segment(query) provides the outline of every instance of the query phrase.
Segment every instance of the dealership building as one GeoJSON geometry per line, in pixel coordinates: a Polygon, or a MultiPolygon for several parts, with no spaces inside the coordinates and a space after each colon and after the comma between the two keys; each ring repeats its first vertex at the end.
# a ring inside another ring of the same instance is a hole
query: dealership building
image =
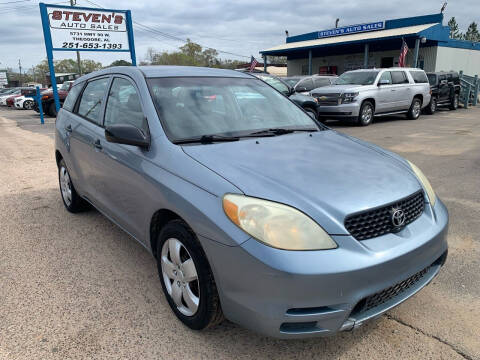
{"type": "Polygon", "coordinates": [[[406,60],[407,66],[421,68],[427,71],[436,71],[463,70],[465,74],[471,75],[480,74],[480,43],[449,38],[450,28],[443,25],[443,13],[421,16],[381,21],[364,24],[353,25],[287,37],[286,43],[261,51],[265,64],[269,56],[287,56],[287,72],[289,76],[299,75],[335,73],[340,74],[346,71],[361,68],[381,68],[398,66],[399,58],[403,39],[407,43],[409,50],[406,60]]]}

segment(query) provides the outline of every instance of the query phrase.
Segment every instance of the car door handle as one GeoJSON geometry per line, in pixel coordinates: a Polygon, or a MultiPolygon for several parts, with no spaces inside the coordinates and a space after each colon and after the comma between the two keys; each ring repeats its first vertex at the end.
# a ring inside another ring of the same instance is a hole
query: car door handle
{"type": "Polygon", "coordinates": [[[99,139],[98,139],[96,140],[95,140],[94,144],[93,144],[95,148],[101,150],[102,148],[102,146],[99,139]]]}
{"type": "Polygon", "coordinates": [[[391,89],[391,92],[395,92],[397,90],[395,89],[391,89]]]}
{"type": "Polygon", "coordinates": [[[66,126],[65,129],[68,133],[71,133],[72,131],[72,127],[70,124],[66,126]]]}

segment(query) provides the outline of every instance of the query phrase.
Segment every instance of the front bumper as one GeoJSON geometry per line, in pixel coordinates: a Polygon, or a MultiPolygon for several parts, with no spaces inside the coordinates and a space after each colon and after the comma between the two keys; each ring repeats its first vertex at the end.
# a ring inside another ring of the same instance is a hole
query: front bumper
{"type": "Polygon", "coordinates": [[[360,103],[356,102],[345,104],[327,106],[321,105],[318,106],[318,110],[319,116],[326,117],[338,118],[351,117],[358,117],[360,110],[360,103]]]}
{"type": "Polygon", "coordinates": [[[331,236],[340,246],[336,249],[321,251],[283,251],[266,246],[253,239],[248,240],[239,247],[230,247],[205,239],[201,239],[213,270],[225,316],[230,320],[252,330],[269,336],[281,338],[294,338],[331,335],[339,331],[349,330],[360,325],[365,321],[378,316],[407,299],[429,283],[438,272],[446,257],[447,247],[448,212],[439,199],[433,212],[428,205],[422,216],[398,233],[385,235],[360,242],[349,236],[331,236]],[[363,307],[365,299],[417,276],[421,272],[420,277],[414,283],[372,308],[363,307]]]}

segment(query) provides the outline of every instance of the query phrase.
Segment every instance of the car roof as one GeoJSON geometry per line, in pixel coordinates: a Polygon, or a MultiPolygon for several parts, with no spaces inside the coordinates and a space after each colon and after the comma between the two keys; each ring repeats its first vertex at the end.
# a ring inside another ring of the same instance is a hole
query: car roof
{"type": "Polygon", "coordinates": [[[111,67],[96,71],[78,78],[75,82],[81,82],[97,76],[112,74],[122,74],[131,76],[138,73],[147,78],[172,77],[220,77],[243,78],[252,78],[251,75],[241,72],[233,70],[212,68],[203,67],[187,66],[154,65],[153,65],[151,66],[123,66],[111,67]]]}

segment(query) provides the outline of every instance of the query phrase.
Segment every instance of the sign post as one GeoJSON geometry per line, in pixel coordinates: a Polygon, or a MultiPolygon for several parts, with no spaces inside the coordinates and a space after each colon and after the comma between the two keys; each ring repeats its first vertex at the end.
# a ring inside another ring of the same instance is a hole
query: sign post
{"type": "Polygon", "coordinates": [[[53,58],[53,51],[84,51],[129,52],[133,67],[136,63],[133,30],[130,10],[116,10],[54,5],[39,3],[48,63],[56,110],[58,112],[60,108],[60,103],[58,95],[53,58]]]}

